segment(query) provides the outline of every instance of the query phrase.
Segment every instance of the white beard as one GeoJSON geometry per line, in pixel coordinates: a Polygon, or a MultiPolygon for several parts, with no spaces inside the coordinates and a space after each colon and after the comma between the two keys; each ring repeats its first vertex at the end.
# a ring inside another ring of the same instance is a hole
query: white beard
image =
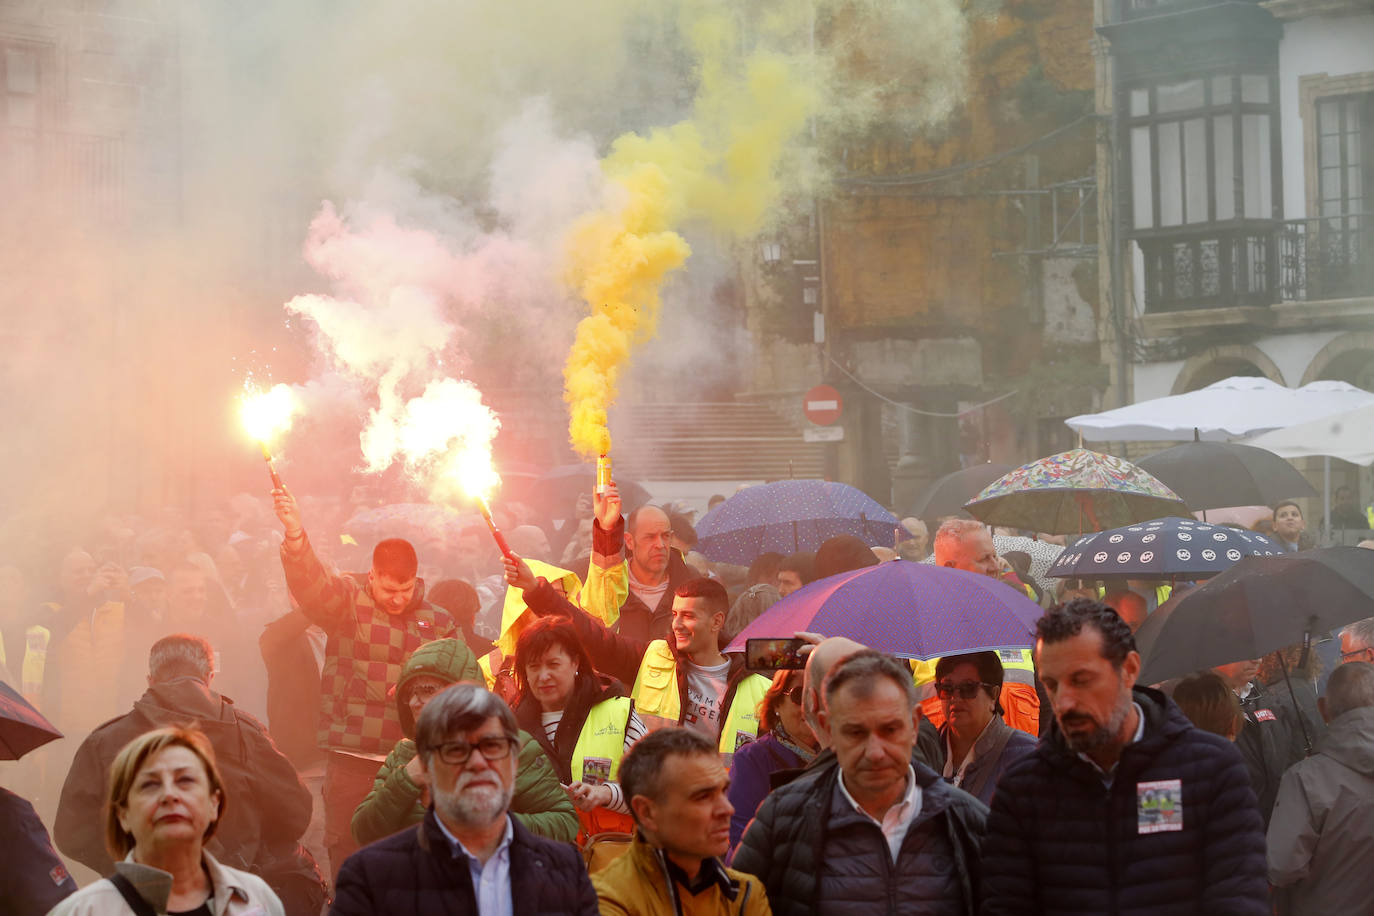
{"type": "Polygon", "coordinates": [[[436,786],[431,788],[436,810],[447,820],[466,827],[481,827],[492,823],[508,809],[513,793],[513,783],[505,788],[484,780],[478,784],[463,786],[462,779],[452,792],[443,791],[436,786]]]}

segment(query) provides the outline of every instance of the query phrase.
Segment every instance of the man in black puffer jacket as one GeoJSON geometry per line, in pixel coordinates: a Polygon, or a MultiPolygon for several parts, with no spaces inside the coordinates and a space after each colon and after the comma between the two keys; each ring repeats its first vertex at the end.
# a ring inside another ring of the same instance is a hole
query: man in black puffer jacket
{"type": "Polygon", "coordinates": [[[1077,599],[1051,609],[1037,624],[1037,668],[1053,706],[1055,721],[1035,751],[1013,764],[998,783],[983,849],[982,916],[1021,914],[1103,914],[1243,916],[1268,914],[1264,832],[1245,762],[1229,741],[1193,727],[1174,703],[1158,691],[1134,686],[1141,664],[1129,627],[1109,607],[1090,599],[1077,599]]]}
{"type": "Polygon", "coordinates": [[[837,664],[826,681],[826,708],[820,712],[822,727],[828,730],[835,754],[810,766],[799,778],[768,795],[744,834],[731,866],[762,880],[774,915],[817,914],[919,913],[946,916],[970,916],[975,912],[980,842],[987,810],[979,800],[943,782],[935,772],[914,760],[916,703],[909,668],[875,651],[863,650],[837,664]]]}

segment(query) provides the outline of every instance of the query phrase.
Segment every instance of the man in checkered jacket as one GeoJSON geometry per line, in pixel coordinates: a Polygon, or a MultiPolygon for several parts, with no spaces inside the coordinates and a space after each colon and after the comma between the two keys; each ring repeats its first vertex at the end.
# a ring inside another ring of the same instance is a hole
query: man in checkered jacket
{"type": "Polygon", "coordinates": [[[349,829],[353,812],[371,788],[380,762],[403,735],[394,702],[386,692],[398,680],[405,660],[417,647],[435,639],[457,636],[455,621],[446,611],[425,601],[423,581],[417,578],[418,561],[412,544],[402,539],[379,541],[369,573],[338,574],[324,567],[306,537],[295,498],[284,487],[273,491],[275,511],[286,532],[280,554],[290,595],[305,615],[328,634],[321,680],[321,704],[316,741],[327,753],[323,790],[326,844],[333,873],[356,847],[349,829]]]}

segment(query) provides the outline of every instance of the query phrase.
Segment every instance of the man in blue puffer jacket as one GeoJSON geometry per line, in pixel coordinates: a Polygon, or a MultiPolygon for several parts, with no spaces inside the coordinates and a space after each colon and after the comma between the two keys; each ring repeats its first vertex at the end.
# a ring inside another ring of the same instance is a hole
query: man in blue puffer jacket
{"type": "Polygon", "coordinates": [[[1210,916],[1268,915],[1264,829],[1245,763],[1229,741],[1193,727],[1173,702],[1158,691],[1134,686],[1141,664],[1129,627],[1109,607],[1090,599],[1077,599],[1051,609],[1037,624],[1037,668],[1054,710],[1054,723],[1035,751],[1013,764],[998,782],[983,848],[982,916],[1017,914],[1206,914],[1210,916]]]}

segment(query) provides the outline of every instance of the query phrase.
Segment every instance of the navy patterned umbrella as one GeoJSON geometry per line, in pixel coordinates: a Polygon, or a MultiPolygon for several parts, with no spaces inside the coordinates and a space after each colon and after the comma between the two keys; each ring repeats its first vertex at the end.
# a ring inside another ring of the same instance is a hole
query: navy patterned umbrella
{"type": "Polygon", "coordinates": [[[699,551],[712,561],[748,565],[761,554],[772,551],[784,554],[816,550],[826,539],[843,534],[855,535],[870,546],[894,547],[894,537],[906,537],[898,519],[864,492],[846,484],[821,480],[791,480],[747,487],[714,508],[696,526],[699,551]]]}
{"type": "Polygon", "coordinates": [[[1110,577],[1157,578],[1206,578],[1224,571],[1245,556],[1267,556],[1283,554],[1283,547],[1261,534],[1183,518],[1169,517],[1086,535],[1064,550],[1048,571],[1049,577],[1095,579],[1110,577]]]}
{"type": "Polygon", "coordinates": [[[5,682],[0,681],[0,760],[17,760],[30,751],[64,736],[22,696],[5,682]]]}

